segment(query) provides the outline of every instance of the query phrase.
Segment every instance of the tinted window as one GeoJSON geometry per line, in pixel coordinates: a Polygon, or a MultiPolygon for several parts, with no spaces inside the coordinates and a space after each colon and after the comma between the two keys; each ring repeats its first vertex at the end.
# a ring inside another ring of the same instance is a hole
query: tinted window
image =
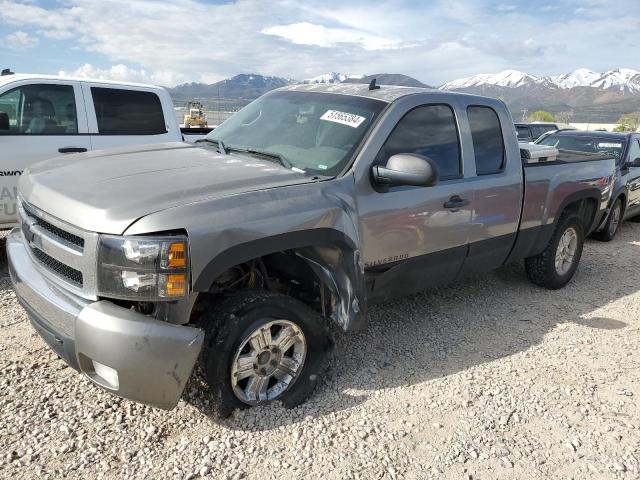
{"type": "Polygon", "coordinates": [[[541,125],[543,126],[537,125],[539,126],[531,126],[532,132],[533,132],[533,136],[536,140],[538,138],[545,133],[551,131],[556,130],[558,129],[554,126],[546,125],[541,125]]]}
{"type": "Polygon", "coordinates": [[[471,106],[467,110],[475,154],[476,171],[478,175],[497,173],[503,169],[504,161],[504,145],[500,122],[496,112],[491,108],[479,106],[471,106]]]}
{"type": "Polygon", "coordinates": [[[97,118],[99,134],[124,135],[150,135],[167,133],[160,99],[155,93],[139,91],[92,87],[91,91],[97,118]]]}
{"type": "Polygon", "coordinates": [[[530,133],[528,127],[522,126],[517,126],[516,128],[518,140],[528,140],[531,138],[530,133]]]}
{"type": "Polygon", "coordinates": [[[629,151],[628,158],[630,162],[633,162],[636,158],[640,158],[640,140],[636,139],[632,139],[629,151]]]}
{"type": "Polygon", "coordinates": [[[431,105],[416,108],[405,115],[400,121],[387,140],[376,158],[376,164],[385,165],[390,156],[401,153],[414,153],[431,158],[436,164],[441,178],[453,177],[461,175],[459,138],[453,112],[450,107],[442,105],[431,105]]]}
{"type": "Polygon", "coordinates": [[[0,96],[0,113],[4,113],[5,120],[0,125],[5,124],[8,116],[9,129],[1,129],[0,134],[54,135],[74,134],[78,133],[74,88],[70,85],[62,85],[42,84],[40,85],[27,85],[10,90],[0,96]]]}

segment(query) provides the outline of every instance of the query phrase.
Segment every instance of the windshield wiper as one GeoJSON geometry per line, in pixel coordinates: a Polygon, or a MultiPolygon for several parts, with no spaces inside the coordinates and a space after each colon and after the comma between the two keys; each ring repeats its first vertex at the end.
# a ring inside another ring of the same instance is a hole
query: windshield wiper
{"type": "Polygon", "coordinates": [[[244,149],[231,147],[227,147],[227,150],[230,151],[242,153],[246,153],[265,157],[276,160],[282,165],[287,168],[291,169],[294,166],[285,157],[280,154],[273,152],[264,151],[255,149],[244,149]]]}
{"type": "Polygon", "coordinates": [[[200,143],[204,142],[213,144],[217,146],[218,148],[218,152],[226,155],[228,153],[228,149],[225,146],[222,140],[214,140],[206,138],[202,138],[202,139],[197,140],[193,143],[200,143]]]}

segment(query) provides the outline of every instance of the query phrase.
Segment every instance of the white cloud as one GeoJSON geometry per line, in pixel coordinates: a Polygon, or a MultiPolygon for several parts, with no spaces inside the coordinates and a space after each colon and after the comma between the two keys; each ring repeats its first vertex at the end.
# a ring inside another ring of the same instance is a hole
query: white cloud
{"type": "Polygon", "coordinates": [[[402,44],[401,40],[390,38],[386,38],[358,30],[346,28],[329,28],[322,25],[318,25],[307,22],[302,22],[293,24],[275,26],[262,29],[260,33],[281,37],[293,43],[303,45],[313,45],[321,47],[335,47],[341,44],[349,43],[361,46],[364,50],[383,50],[401,48],[402,44]]]}
{"type": "Polygon", "coordinates": [[[8,48],[17,50],[21,51],[28,50],[36,46],[39,42],[38,38],[30,35],[23,31],[17,31],[10,34],[5,37],[5,44],[8,48]]]}
{"type": "MultiPolygon", "coordinates": [[[[589,2],[590,15],[574,16],[573,9],[585,5],[584,0],[548,3],[557,9],[547,14],[544,7],[533,9],[509,9],[517,2],[485,0],[436,0],[425,2],[390,0],[384,2],[329,0],[238,0],[213,4],[198,0],[149,1],[145,0],[69,0],[36,4],[10,0],[0,0],[0,28],[8,25],[45,39],[47,47],[60,45],[60,61],[68,51],[78,58],[78,50],[84,52],[78,73],[107,78],[148,81],[170,86],[185,81],[215,81],[239,73],[253,72],[301,79],[332,71],[374,73],[384,72],[405,73],[433,85],[463,76],[512,68],[540,75],[569,71],[584,66],[600,71],[619,66],[638,68],[636,46],[640,41],[640,15],[635,7],[637,0],[618,0],[614,10],[599,0],[589,2]],[[619,11],[625,11],[625,22],[620,22],[619,11]]],[[[32,72],[44,69],[34,55],[32,72]]],[[[51,55],[46,66],[57,59],[51,55]]]]}

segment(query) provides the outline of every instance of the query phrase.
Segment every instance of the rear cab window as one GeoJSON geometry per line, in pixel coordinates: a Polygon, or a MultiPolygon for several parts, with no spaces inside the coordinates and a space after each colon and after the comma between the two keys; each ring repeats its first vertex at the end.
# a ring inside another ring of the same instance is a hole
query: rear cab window
{"type": "Polygon", "coordinates": [[[162,105],[159,96],[153,92],[97,87],[91,87],[91,93],[97,120],[98,134],[111,135],[155,135],[167,133],[162,105]]]}
{"type": "Polygon", "coordinates": [[[444,180],[458,178],[462,175],[460,142],[455,116],[451,107],[443,104],[422,105],[410,111],[399,121],[376,157],[376,164],[385,165],[391,156],[403,153],[411,153],[420,155],[430,158],[437,166],[440,179],[444,180]]]}
{"type": "Polygon", "coordinates": [[[0,135],[66,135],[78,133],[77,112],[74,89],[73,85],[49,84],[30,84],[16,87],[0,95],[0,135]]]}
{"type": "Polygon", "coordinates": [[[505,163],[505,150],[503,136],[500,121],[498,115],[492,108],[484,106],[468,106],[467,113],[473,143],[476,169],[476,175],[487,175],[503,172],[505,163]]]}
{"type": "Polygon", "coordinates": [[[516,130],[518,139],[521,140],[527,140],[531,139],[531,135],[528,127],[524,126],[516,126],[516,130]]]}

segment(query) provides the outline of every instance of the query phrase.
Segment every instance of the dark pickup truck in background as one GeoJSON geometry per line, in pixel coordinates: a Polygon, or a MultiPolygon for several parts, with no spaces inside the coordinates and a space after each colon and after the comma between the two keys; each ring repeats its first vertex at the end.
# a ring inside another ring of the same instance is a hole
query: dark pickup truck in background
{"type": "Polygon", "coordinates": [[[622,221],[629,219],[633,221],[640,221],[640,133],[630,132],[623,133],[592,131],[565,130],[552,133],[536,141],[537,144],[550,146],[580,155],[586,153],[607,155],[616,159],[615,181],[609,206],[603,220],[592,236],[600,241],[609,241],[614,238],[622,221]]]}
{"type": "Polygon", "coordinates": [[[533,142],[546,133],[552,131],[558,130],[559,128],[557,124],[551,123],[515,123],[517,137],[519,142],[533,142]]]}
{"type": "Polygon", "coordinates": [[[179,143],[134,147],[110,153],[93,152],[45,162],[26,170],[19,184],[20,228],[13,230],[6,241],[13,288],[38,332],[64,360],[102,388],[131,399],[167,409],[175,406],[199,355],[218,414],[227,415],[235,408],[280,400],[290,407],[304,401],[316,385],[330,326],[348,331],[365,327],[367,304],[407,294],[524,259],[528,277],[536,284],[556,290],[571,280],[578,266],[585,237],[599,224],[610,199],[615,159],[586,154],[537,163],[523,162],[511,117],[503,102],[491,98],[413,88],[354,85],[294,85],[270,92],[232,116],[197,145],[179,143]]]}

